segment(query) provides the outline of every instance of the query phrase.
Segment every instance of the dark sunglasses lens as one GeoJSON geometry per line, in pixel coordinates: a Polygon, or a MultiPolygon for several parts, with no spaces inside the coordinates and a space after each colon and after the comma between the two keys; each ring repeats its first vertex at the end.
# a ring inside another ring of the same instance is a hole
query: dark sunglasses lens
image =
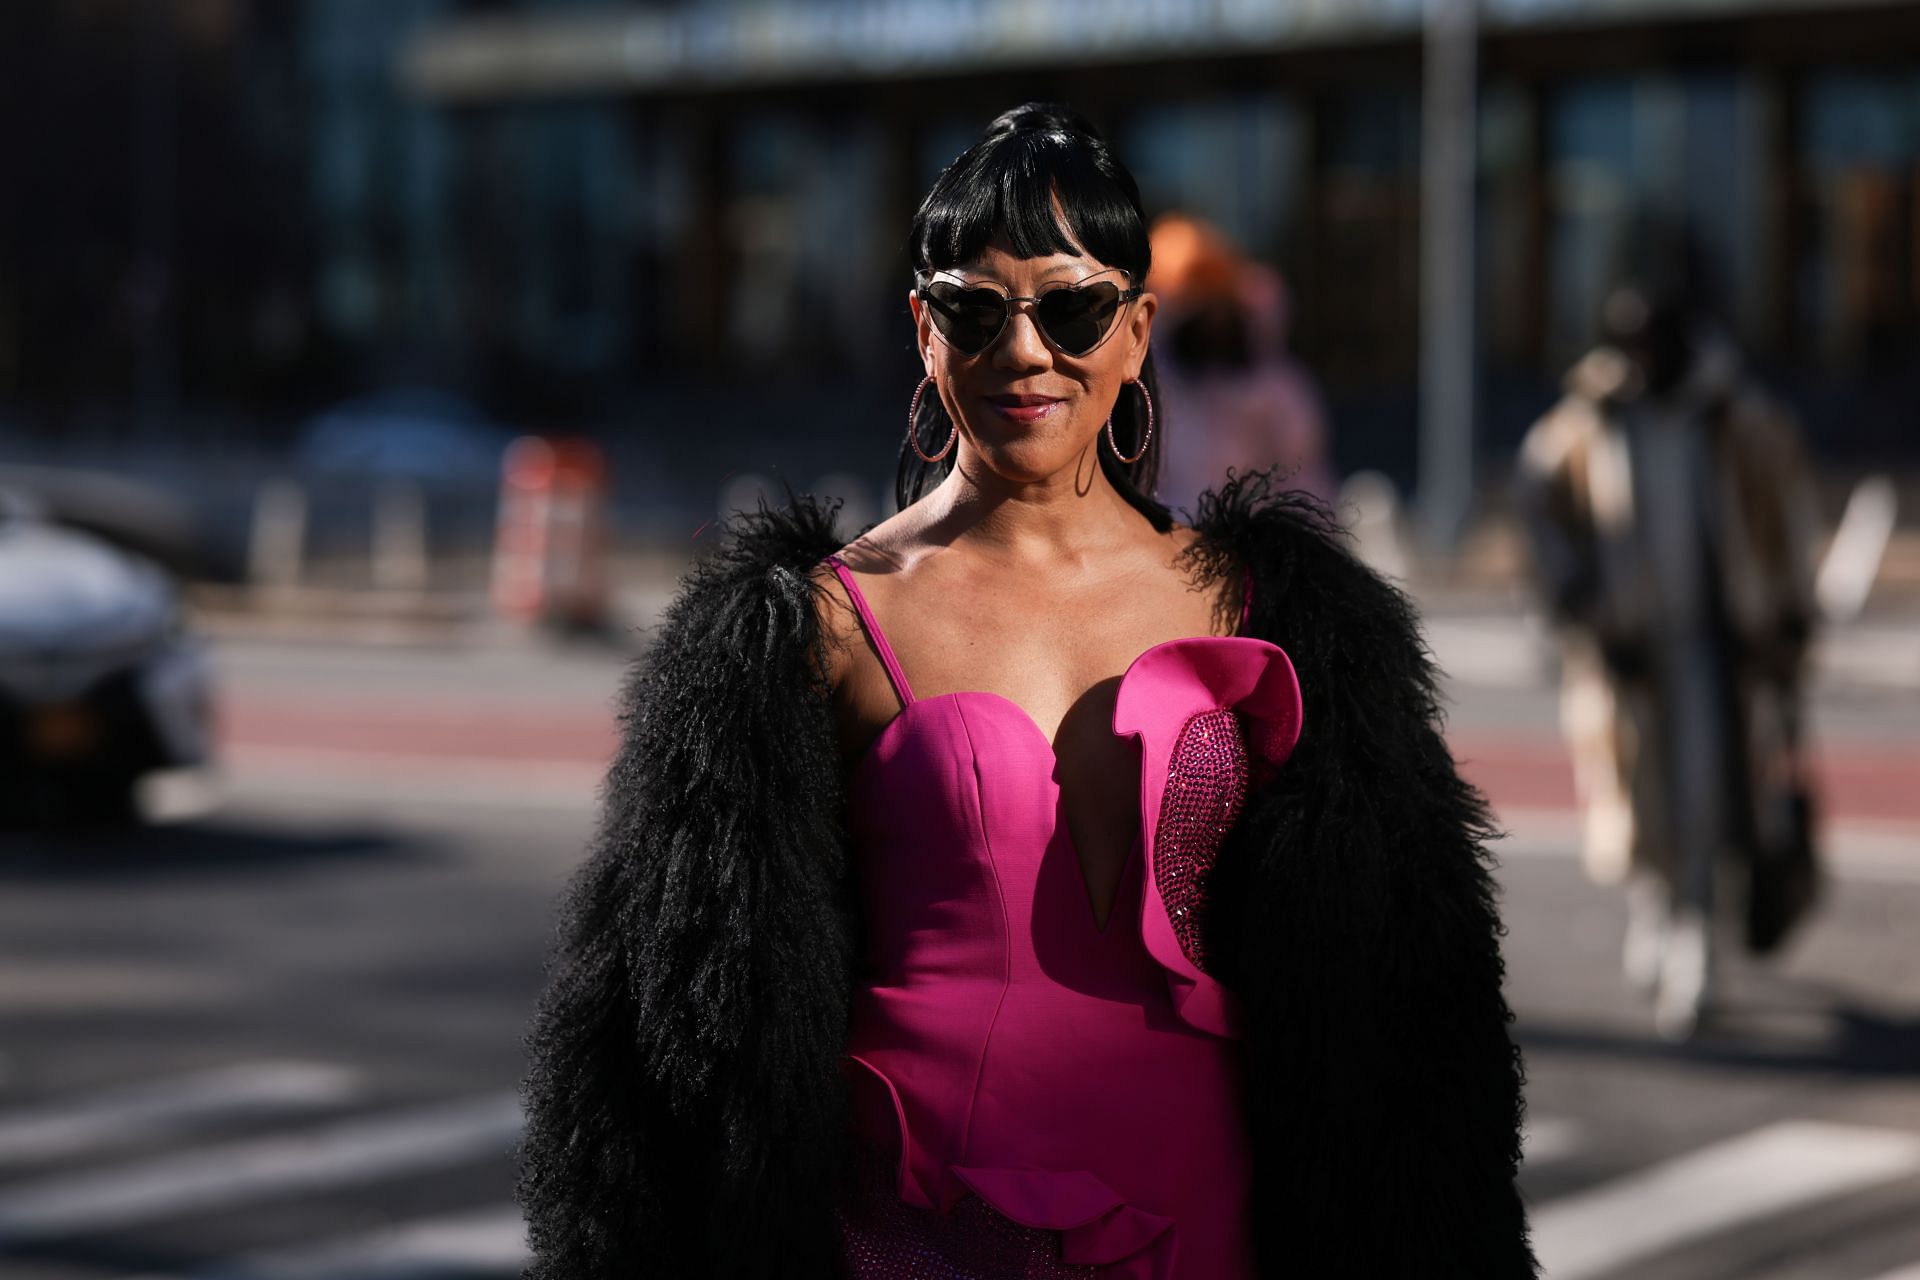
{"type": "Polygon", "coordinates": [[[1104,282],[1054,289],[1043,294],[1036,305],[1036,317],[1048,336],[1061,350],[1073,355],[1084,354],[1099,345],[1111,327],[1118,311],[1121,292],[1116,284],[1104,282]]]}
{"type": "Polygon", "coordinates": [[[922,289],[932,322],[946,340],[963,354],[976,354],[987,347],[997,335],[1005,322],[1008,307],[1003,296],[990,289],[970,289],[944,282],[935,282],[922,289]]]}

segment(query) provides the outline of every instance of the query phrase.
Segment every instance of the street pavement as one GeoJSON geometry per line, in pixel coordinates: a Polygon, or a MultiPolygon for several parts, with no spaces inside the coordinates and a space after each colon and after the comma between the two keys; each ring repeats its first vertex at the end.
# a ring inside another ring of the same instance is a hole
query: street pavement
{"type": "MultiPolygon", "coordinates": [[[[552,901],[591,832],[595,788],[615,737],[610,705],[625,659],[605,650],[508,644],[375,647],[233,642],[221,644],[223,775],[164,778],[149,797],[162,825],[127,837],[11,841],[0,849],[0,1027],[0,1275],[9,1280],[448,1280],[515,1275],[525,1256],[511,1190],[522,1033],[552,933],[552,901]]],[[[1455,678],[1449,732],[1466,771],[1489,792],[1510,835],[1500,849],[1510,987],[1529,1070],[1529,1157],[1523,1180],[1543,1257],[1556,1280],[1916,1280],[1920,1275],[1920,690],[1829,678],[1814,706],[1833,872],[1822,915],[1774,966],[1732,965],[1724,1016],[1696,1046],[1664,1047],[1616,973],[1622,906],[1579,874],[1568,772],[1541,650],[1523,618],[1490,611],[1434,618],[1433,645],[1455,678]]]]}

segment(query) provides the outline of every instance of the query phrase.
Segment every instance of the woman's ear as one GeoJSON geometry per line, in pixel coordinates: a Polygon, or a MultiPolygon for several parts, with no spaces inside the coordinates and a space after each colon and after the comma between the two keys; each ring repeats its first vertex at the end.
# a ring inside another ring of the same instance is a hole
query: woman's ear
{"type": "Polygon", "coordinates": [[[922,301],[915,290],[910,290],[908,296],[909,308],[915,323],[917,348],[922,357],[925,374],[930,377],[936,376],[932,346],[934,340],[931,332],[930,321],[922,301]]]}
{"type": "Polygon", "coordinates": [[[1129,345],[1128,357],[1129,379],[1137,379],[1140,375],[1150,344],[1152,321],[1158,306],[1157,295],[1147,291],[1134,301],[1126,320],[1129,345]]]}

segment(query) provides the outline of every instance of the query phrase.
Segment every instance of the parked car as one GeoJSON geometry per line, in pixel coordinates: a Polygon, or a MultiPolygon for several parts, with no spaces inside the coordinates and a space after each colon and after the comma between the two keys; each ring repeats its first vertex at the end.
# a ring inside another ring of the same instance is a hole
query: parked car
{"type": "Polygon", "coordinates": [[[68,466],[0,464],[0,492],[13,493],[16,506],[23,503],[42,519],[70,529],[76,529],[156,561],[173,574],[192,579],[211,577],[230,569],[207,540],[198,509],[180,495],[154,483],[103,470],[68,466]]]}
{"type": "Polygon", "coordinates": [[[204,650],[183,624],[176,581],[156,560],[50,518],[30,491],[0,489],[0,823],[9,826],[119,825],[137,819],[136,783],[153,769],[204,764],[211,753],[210,676],[204,650]]]}

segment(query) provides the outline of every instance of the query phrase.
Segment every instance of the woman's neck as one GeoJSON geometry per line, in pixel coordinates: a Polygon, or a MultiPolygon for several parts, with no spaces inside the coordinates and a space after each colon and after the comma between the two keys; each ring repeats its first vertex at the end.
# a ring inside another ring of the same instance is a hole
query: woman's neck
{"type": "Polygon", "coordinates": [[[1141,516],[1111,485],[1090,448],[1075,467],[1037,481],[1011,481],[964,457],[928,498],[926,534],[936,541],[949,544],[965,540],[993,558],[1024,563],[1078,562],[1113,550],[1117,540],[1135,537],[1147,527],[1141,516]]]}

